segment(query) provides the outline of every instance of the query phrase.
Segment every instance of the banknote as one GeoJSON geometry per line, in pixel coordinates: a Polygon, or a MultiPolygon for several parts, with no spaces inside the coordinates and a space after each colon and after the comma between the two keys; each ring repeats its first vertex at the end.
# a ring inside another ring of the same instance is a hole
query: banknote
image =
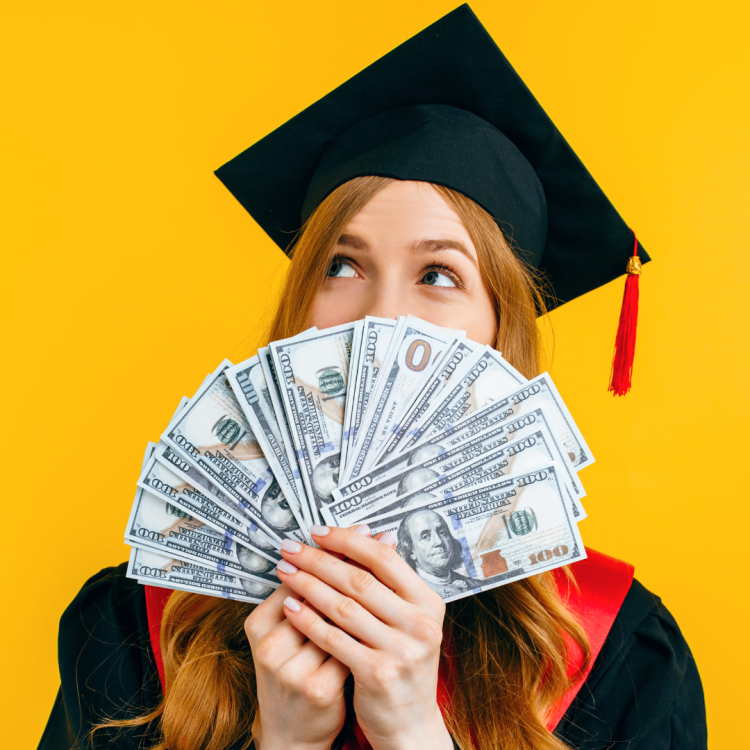
{"type": "Polygon", "coordinates": [[[297,520],[284,496],[227,380],[225,372],[232,365],[227,359],[213,372],[211,378],[175,417],[162,435],[162,439],[233,500],[257,520],[263,516],[262,500],[266,494],[270,495],[266,515],[273,514],[274,523],[258,523],[265,528],[273,526],[281,532],[291,532],[304,539],[297,520]]]}
{"type": "Polygon", "coordinates": [[[437,426],[445,424],[453,424],[494,402],[528,382],[528,380],[505,360],[499,352],[487,346],[465,360],[448,387],[439,394],[416,422],[412,423],[408,429],[399,431],[390,442],[387,448],[379,458],[382,461],[402,450],[407,450],[420,442],[424,436],[434,434],[437,426]]]}
{"type": "Polygon", "coordinates": [[[377,465],[397,452],[397,447],[404,437],[410,430],[414,430],[433,403],[441,397],[441,393],[453,376],[461,373],[468,362],[476,360],[477,350],[484,349],[468,339],[458,340],[455,348],[443,360],[404,414],[397,421],[375,460],[371,464],[377,465]]]}
{"type": "Polygon", "coordinates": [[[373,536],[390,530],[397,538],[397,552],[424,581],[446,601],[451,601],[584,559],[586,555],[576,523],[568,515],[563,483],[564,474],[554,463],[529,473],[515,474],[498,481],[473,487],[450,498],[420,507],[404,509],[390,515],[367,520],[373,536]]]}
{"type": "Polygon", "coordinates": [[[242,363],[226,370],[226,376],[263,452],[267,459],[275,477],[297,520],[300,528],[305,535],[313,521],[306,502],[301,500],[304,496],[301,483],[295,475],[282,442],[278,421],[274,415],[273,422],[269,422],[267,411],[273,412],[269,389],[265,380],[258,355],[242,363]],[[266,401],[266,410],[262,407],[261,400],[266,401]]]}
{"type": "Polygon", "coordinates": [[[275,572],[277,560],[262,550],[248,547],[239,543],[229,534],[223,534],[169,502],[153,494],[142,487],[138,487],[125,534],[126,543],[143,545],[168,556],[200,564],[222,573],[231,571],[242,577],[271,586],[278,586],[279,582],[275,572]]]}
{"type": "Polygon", "coordinates": [[[282,445],[285,451],[296,482],[300,499],[306,498],[306,493],[293,440],[290,432],[281,398],[281,391],[278,378],[269,347],[263,347],[258,349],[258,355],[264,377],[268,390],[268,397],[271,403],[270,411],[274,416],[269,416],[268,404],[264,399],[261,403],[261,407],[265,410],[269,423],[272,418],[278,426],[282,445]]]}
{"type": "Polygon", "coordinates": [[[388,358],[384,363],[366,413],[366,422],[357,438],[346,468],[344,480],[348,482],[361,474],[375,458],[381,446],[387,438],[398,419],[438,367],[442,359],[459,340],[465,337],[463,332],[439,327],[409,315],[398,335],[394,336],[388,358]]]}
{"type": "Polygon", "coordinates": [[[299,335],[270,345],[272,359],[279,378],[280,395],[298,458],[309,504],[316,523],[320,523],[319,508],[330,500],[332,491],[338,483],[344,410],[354,324],[349,323],[343,325],[299,335]]]}
{"type": "Polygon", "coordinates": [[[348,418],[345,415],[344,438],[346,445],[346,452],[342,466],[346,466],[349,454],[354,445],[384,361],[386,360],[395,332],[405,324],[406,318],[402,317],[396,320],[367,316],[361,336],[363,343],[356,363],[356,367],[352,366],[352,372],[347,393],[348,418]]]}
{"type": "Polygon", "coordinates": [[[495,350],[466,339],[465,334],[407,316],[394,320],[371,318],[320,331],[314,329],[259,349],[258,354],[235,366],[226,360],[208,376],[191,400],[184,397],[158,444],[148,444],[124,539],[133,548],[128,575],[147,584],[252,602],[262,601],[279,583],[276,573],[282,539],[309,542],[309,524],[322,522],[343,527],[365,522],[378,531],[397,531],[400,554],[448,601],[585,557],[576,523],[586,517],[580,500],[586,496],[578,473],[595,459],[547,373],[528,381],[495,350]]]}
{"type": "Polygon", "coordinates": [[[215,499],[197,488],[194,482],[195,469],[181,456],[176,455],[172,448],[161,442],[138,480],[138,486],[161,498],[220,532],[265,552],[275,558],[280,558],[277,551],[280,542],[265,532],[260,526],[244,516],[239,517],[228,508],[217,503],[215,499]]]}
{"type": "Polygon", "coordinates": [[[585,440],[548,373],[543,373],[516,390],[472,413],[464,416],[454,422],[448,417],[435,420],[429,433],[423,436],[417,445],[424,443],[437,436],[448,436],[452,439],[461,440],[467,436],[486,429],[493,424],[514,417],[522,416],[540,407],[546,407],[546,413],[552,430],[563,451],[575,468],[579,471],[594,462],[594,458],[585,440]]]}
{"type": "MultiPolygon", "coordinates": [[[[432,457],[422,456],[420,462],[332,503],[326,510],[325,517],[331,525],[347,526],[362,522],[366,519],[402,508],[420,506],[439,497],[448,498],[468,487],[549,464],[559,455],[553,435],[545,424],[518,429],[509,441],[506,434],[497,435],[489,432],[432,457]]],[[[568,476],[566,471],[562,478],[571,514],[575,517],[576,513],[573,508],[573,490],[567,486],[568,476]]]]}
{"type": "MultiPolygon", "coordinates": [[[[341,485],[333,492],[334,502],[356,495],[363,488],[381,484],[393,477],[426,468],[426,461],[435,462],[457,460],[470,460],[499,445],[518,439],[524,434],[537,429],[546,428],[552,439],[553,459],[561,462],[568,475],[568,479],[575,498],[580,500],[586,493],[575,469],[555,438],[546,407],[538,407],[519,417],[512,416],[505,420],[496,422],[483,430],[471,431],[457,438],[447,434],[438,435],[416,447],[392,457],[388,461],[373,467],[351,483],[341,485]]],[[[580,502],[574,505],[574,514],[579,522],[587,517],[580,502]]]]}
{"type": "Polygon", "coordinates": [[[273,592],[275,588],[228,573],[220,573],[195,563],[183,561],[164,555],[149,549],[132,546],[126,575],[147,584],[154,582],[160,586],[254,603],[261,603],[273,592]]]}
{"type": "Polygon", "coordinates": [[[351,354],[349,366],[349,375],[347,379],[347,384],[341,442],[340,467],[345,467],[349,443],[348,439],[350,431],[351,417],[351,413],[355,399],[349,397],[353,395],[355,385],[356,373],[358,373],[359,369],[364,329],[365,331],[365,320],[360,320],[355,322],[352,337],[351,354]]]}

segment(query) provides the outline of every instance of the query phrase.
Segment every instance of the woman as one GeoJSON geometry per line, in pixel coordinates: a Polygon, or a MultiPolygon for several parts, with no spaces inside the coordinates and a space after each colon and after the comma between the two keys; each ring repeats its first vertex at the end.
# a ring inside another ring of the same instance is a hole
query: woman
{"type": "MultiPolygon", "coordinates": [[[[47,749],[82,745],[226,750],[254,745],[260,750],[333,747],[505,749],[607,748],[628,742],[628,748],[705,747],[705,720],[699,676],[677,625],[659,601],[632,578],[632,567],[593,552],[569,574],[541,574],[445,605],[428,580],[450,570],[452,551],[428,512],[415,517],[403,539],[371,538],[366,525],[353,529],[311,528],[316,547],[284,541],[278,573],[283,585],[258,607],[186,593],[143,588],[123,577],[123,568],[108,569],[89,581],[62,618],[60,649],[62,689],[40,747],[47,749]],[[395,552],[396,543],[413,553],[413,566],[395,552]]],[[[303,223],[270,339],[286,338],[310,326],[326,327],[372,315],[390,317],[410,313],[442,326],[465,330],[471,340],[494,345],[528,378],[538,371],[537,314],[544,311],[538,268],[560,303],[621,274],[633,237],[465,5],[411,40],[225,166],[218,175],[275,240],[286,248],[290,229],[303,223]]]]}

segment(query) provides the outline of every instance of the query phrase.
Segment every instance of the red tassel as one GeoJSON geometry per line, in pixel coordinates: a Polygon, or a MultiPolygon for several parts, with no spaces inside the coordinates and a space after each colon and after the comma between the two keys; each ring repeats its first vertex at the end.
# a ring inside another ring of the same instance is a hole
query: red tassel
{"type": "Polygon", "coordinates": [[[641,264],[637,254],[638,243],[634,232],[634,254],[628,261],[625,287],[615,346],[615,352],[610,383],[608,390],[619,396],[627,394],[631,387],[636,337],[639,299],[639,278],[641,271],[641,264]]]}

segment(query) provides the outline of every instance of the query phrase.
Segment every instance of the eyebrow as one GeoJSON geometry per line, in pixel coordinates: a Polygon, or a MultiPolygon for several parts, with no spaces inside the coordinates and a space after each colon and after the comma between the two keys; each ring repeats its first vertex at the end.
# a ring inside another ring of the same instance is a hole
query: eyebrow
{"type": "MultiPolygon", "coordinates": [[[[469,259],[476,266],[476,260],[470,251],[461,241],[452,239],[423,239],[413,243],[410,249],[414,254],[419,254],[439,252],[449,250],[454,250],[459,252],[469,259]]],[[[345,233],[340,236],[337,244],[341,246],[345,246],[364,251],[369,251],[368,243],[363,239],[355,235],[345,233]]]]}

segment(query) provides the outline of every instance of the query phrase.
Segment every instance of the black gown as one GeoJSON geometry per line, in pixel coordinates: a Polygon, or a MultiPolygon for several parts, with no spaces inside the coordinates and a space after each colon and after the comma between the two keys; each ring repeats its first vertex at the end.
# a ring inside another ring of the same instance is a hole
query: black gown
{"type": "MultiPolygon", "coordinates": [[[[591,672],[557,728],[556,734],[571,747],[586,750],[624,749],[631,750],[700,750],[708,746],[703,692],[696,664],[674,619],[657,597],[634,580],[591,672]]],[[[92,746],[87,737],[91,727],[104,718],[128,718],[141,715],[157,705],[162,692],[149,637],[144,587],[125,576],[126,564],[104,570],[88,581],[61,618],[58,646],[61,686],[39,746],[40,750],[67,750],[92,746]]],[[[121,750],[142,750],[155,743],[153,730],[148,728],[101,731],[94,735],[93,747],[121,750]]]]}

